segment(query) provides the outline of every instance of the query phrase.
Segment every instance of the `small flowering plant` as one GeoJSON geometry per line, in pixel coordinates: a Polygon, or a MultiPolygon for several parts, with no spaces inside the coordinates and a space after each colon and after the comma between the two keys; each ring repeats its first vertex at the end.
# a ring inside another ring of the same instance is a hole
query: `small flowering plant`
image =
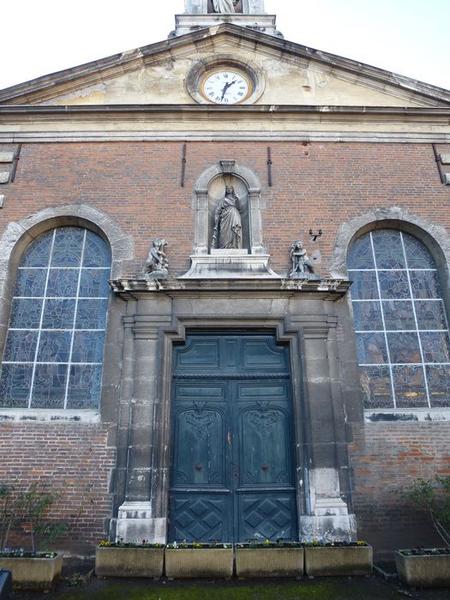
{"type": "Polygon", "coordinates": [[[425,548],[419,547],[415,548],[403,550],[398,551],[404,556],[445,556],[450,555],[450,548],[425,548]]]}
{"type": "Polygon", "coordinates": [[[262,540],[263,539],[253,539],[248,541],[244,543],[237,543],[236,548],[249,549],[256,548],[254,549],[269,548],[297,548],[302,546],[301,542],[281,539],[275,540],[266,539],[262,540]]]}
{"type": "Polygon", "coordinates": [[[227,549],[232,548],[232,543],[210,542],[199,542],[195,541],[193,542],[189,542],[185,541],[174,542],[167,545],[167,548],[175,550],[180,549],[227,549]]]}
{"type": "Polygon", "coordinates": [[[103,548],[156,548],[158,549],[166,547],[164,544],[155,543],[151,543],[147,540],[143,539],[134,543],[129,542],[125,543],[121,537],[117,542],[113,542],[109,540],[104,539],[99,542],[98,547],[103,548]]]}
{"type": "Polygon", "coordinates": [[[341,541],[330,541],[328,542],[316,540],[311,541],[302,543],[306,547],[363,547],[367,547],[370,545],[365,541],[361,541],[361,540],[353,542],[341,541]]]}

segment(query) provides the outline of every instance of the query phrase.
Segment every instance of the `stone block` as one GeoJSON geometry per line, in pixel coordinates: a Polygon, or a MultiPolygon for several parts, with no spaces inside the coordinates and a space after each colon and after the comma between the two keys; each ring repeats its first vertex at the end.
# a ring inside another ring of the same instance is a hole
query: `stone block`
{"type": "Polygon", "coordinates": [[[163,575],[164,555],[164,547],[159,548],[131,547],[127,548],[119,547],[99,547],[96,549],[95,570],[97,577],[136,577],[159,578],[163,575]]]}
{"type": "Polygon", "coordinates": [[[13,557],[15,558],[0,557],[0,569],[4,569],[12,572],[13,584],[15,588],[34,590],[50,590],[61,574],[63,563],[62,555],[58,555],[53,558],[42,558],[38,557],[32,558],[23,558],[13,557]]]}
{"type": "Polygon", "coordinates": [[[236,573],[238,577],[249,578],[272,577],[270,578],[289,577],[301,577],[304,572],[304,550],[302,547],[270,548],[241,548],[237,547],[235,551],[236,553],[236,573]]]}
{"type": "Polygon", "coordinates": [[[450,185],[450,173],[445,173],[445,183],[446,185],[450,185]]]}
{"type": "Polygon", "coordinates": [[[0,195],[0,208],[3,208],[5,200],[5,196],[1,194],[0,195]]]}
{"type": "Polygon", "coordinates": [[[450,154],[441,154],[440,156],[442,164],[449,165],[450,165],[450,154]]]}
{"type": "Polygon", "coordinates": [[[0,151],[0,163],[9,163],[13,162],[14,158],[14,152],[6,151],[0,151]]]}
{"type": "Polygon", "coordinates": [[[168,578],[231,578],[233,574],[233,547],[228,548],[167,548],[165,558],[166,569],[165,573],[168,578]]]}
{"type": "MultiPolygon", "coordinates": [[[[356,516],[353,514],[337,514],[333,515],[320,516],[310,515],[302,515],[300,518],[300,533],[302,541],[309,542],[318,541],[322,543],[337,542],[354,542],[357,538],[357,529],[356,516]]],[[[330,506],[332,511],[334,506],[330,506]]]]}
{"type": "Polygon", "coordinates": [[[313,546],[305,548],[305,573],[309,576],[343,576],[368,575],[372,573],[373,565],[373,549],[369,546],[313,546]]]}
{"type": "Polygon", "coordinates": [[[400,580],[411,586],[418,587],[450,587],[450,553],[438,555],[404,555],[404,549],[396,552],[395,556],[397,569],[400,580]]]}
{"type": "Polygon", "coordinates": [[[0,184],[5,184],[9,183],[10,177],[10,172],[8,171],[0,171],[0,184]]]}

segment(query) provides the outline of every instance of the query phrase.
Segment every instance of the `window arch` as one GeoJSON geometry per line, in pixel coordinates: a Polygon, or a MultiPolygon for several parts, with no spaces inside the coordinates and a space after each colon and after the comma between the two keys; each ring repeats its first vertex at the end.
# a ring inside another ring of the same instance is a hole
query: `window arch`
{"type": "Polygon", "coordinates": [[[98,234],[80,227],[60,227],[43,234],[30,244],[22,257],[18,267],[0,379],[0,406],[10,408],[84,409],[99,407],[106,321],[111,263],[110,247],[98,234]]]}
{"type": "Polygon", "coordinates": [[[414,236],[401,231],[390,229],[380,229],[368,233],[358,238],[351,246],[348,257],[349,278],[353,281],[351,291],[355,330],[357,339],[357,350],[365,408],[410,408],[450,406],[450,342],[447,318],[435,261],[425,245],[414,236]]]}

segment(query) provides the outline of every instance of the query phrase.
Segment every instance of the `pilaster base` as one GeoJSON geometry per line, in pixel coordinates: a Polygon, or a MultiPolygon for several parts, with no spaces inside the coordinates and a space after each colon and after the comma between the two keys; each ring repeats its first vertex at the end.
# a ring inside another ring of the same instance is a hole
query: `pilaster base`
{"type": "Polygon", "coordinates": [[[150,503],[146,502],[125,502],[119,509],[118,517],[115,523],[115,537],[116,541],[121,541],[125,543],[142,543],[144,539],[146,543],[165,544],[167,536],[167,518],[152,518],[150,503]]]}
{"type": "Polygon", "coordinates": [[[354,542],[357,538],[357,527],[356,516],[353,514],[345,515],[311,516],[300,516],[300,540],[306,542],[311,542],[316,541],[321,543],[340,542],[354,542]]]}

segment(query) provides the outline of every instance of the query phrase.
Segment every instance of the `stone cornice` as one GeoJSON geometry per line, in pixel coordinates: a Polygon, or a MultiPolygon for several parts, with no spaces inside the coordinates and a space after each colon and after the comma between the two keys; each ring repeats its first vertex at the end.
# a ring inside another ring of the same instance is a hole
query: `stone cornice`
{"type": "Polygon", "coordinates": [[[288,295],[301,294],[306,297],[312,295],[316,298],[331,300],[337,300],[346,294],[351,284],[348,280],[338,279],[306,280],[274,279],[247,279],[225,280],[221,279],[171,280],[146,280],[126,277],[110,281],[110,285],[114,292],[126,299],[132,299],[150,293],[161,293],[173,297],[178,296],[219,295],[228,296],[232,294],[244,295],[251,292],[253,298],[257,296],[278,295],[284,296],[288,295]]]}
{"type": "Polygon", "coordinates": [[[367,107],[292,105],[248,105],[229,107],[200,105],[40,106],[0,105],[0,143],[112,141],[225,141],[238,139],[242,141],[337,141],[435,143],[450,143],[450,107],[421,108],[405,107],[367,107]]]}
{"type": "Polygon", "coordinates": [[[376,115],[439,117],[450,119],[450,107],[405,107],[371,106],[323,105],[267,105],[263,104],[230,106],[203,104],[142,104],[86,105],[31,105],[1,104],[0,109],[0,115],[31,115],[35,116],[44,115],[72,118],[76,115],[108,115],[111,119],[120,114],[187,114],[206,114],[210,119],[219,114],[218,119],[223,119],[224,115],[231,116],[235,114],[253,115],[262,113],[272,115],[301,114],[340,115],[363,115],[367,116],[376,115]]]}

